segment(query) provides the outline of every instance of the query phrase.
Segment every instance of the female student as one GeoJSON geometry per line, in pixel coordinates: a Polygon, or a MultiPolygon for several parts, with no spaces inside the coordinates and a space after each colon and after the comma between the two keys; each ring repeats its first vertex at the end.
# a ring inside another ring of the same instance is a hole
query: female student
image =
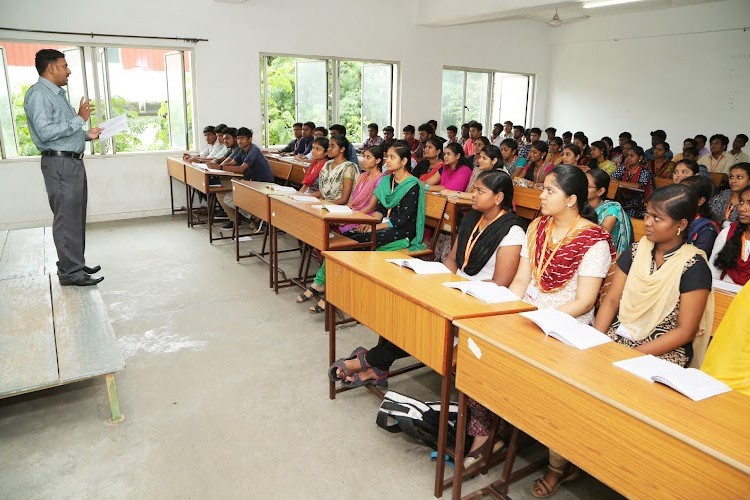
{"type": "Polygon", "coordinates": [[[335,134],[330,138],[328,150],[328,157],[331,158],[320,171],[319,178],[319,188],[320,196],[327,201],[335,204],[344,205],[348,203],[353,187],[354,182],[359,170],[355,164],[346,160],[346,156],[349,145],[349,142],[344,135],[339,134],[335,134]]]}
{"type": "MultiPolygon", "coordinates": [[[[374,194],[377,201],[372,216],[382,221],[375,226],[377,248],[383,250],[395,250],[407,248],[411,250],[424,249],[423,241],[425,216],[425,193],[422,185],[410,172],[411,150],[409,144],[403,141],[397,141],[388,149],[387,166],[387,175],[382,178],[375,189],[374,194]]],[[[360,242],[371,241],[371,225],[361,225],[344,234],[348,237],[360,242]]],[[[325,261],[315,276],[314,283],[316,291],[325,289],[325,261]]],[[[325,302],[322,298],[317,304],[309,309],[310,314],[324,312],[325,302]]]]}
{"type": "Polygon", "coordinates": [[[608,146],[602,141],[594,141],[591,145],[590,149],[591,151],[591,159],[588,165],[590,169],[599,168],[605,172],[610,176],[613,174],[617,167],[613,162],[608,159],[608,146]]]}
{"type": "Polygon", "coordinates": [[[500,145],[500,149],[503,161],[503,165],[506,171],[513,177],[517,169],[526,165],[526,159],[518,156],[518,145],[514,139],[504,139],[500,145]]]}
{"type": "Polygon", "coordinates": [[[553,169],[554,165],[550,163],[545,163],[544,159],[548,150],[547,144],[542,141],[535,141],[531,146],[529,152],[526,166],[522,169],[517,170],[514,176],[523,178],[537,184],[542,184],[547,174],[553,169]]]}
{"type": "Polygon", "coordinates": [[[444,166],[440,171],[435,173],[427,182],[430,191],[465,191],[468,185],[472,170],[468,165],[468,162],[460,145],[456,143],[452,143],[445,146],[443,157],[444,166]]]}
{"type": "MultiPolygon", "coordinates": [[[[540,308],[555,308],[574,317],[581,323],[590,324],[594,315],[594,308],[602,283],[608,272],[614,252],[610,242],[610,234],[597,224],[596,212],[588,205],[588,178],[577,166],[562,165],[555,168],[545,178],[543,190],[540,195],[542,216],[533,221],[529,227],[522,249],[518,270],[510,286],[511,291],[540,308]]],[[[535,482],[531,492],[536,496],[547,496],[558,490],[560,482],[575,479],[563,469],[567,462],[563,458],[551,451],[549,472],[535,482]]]]}
{"type": "Polygon", "coordinates": [[[723,227],[727,226],[731,223],[737,221],[738,217],[739,193],[750,184],[750,163],[739,163],[731,167],[729,174],[729,188],[720,192],[709,201],[710,208],[713,215],[713,219],[723,227]]]}
{"type": "MultiPolygon", "coordinates": [[[[524,222],[512,212],[512,196],[513,190],[511,178],[502,171],[491,170],[479,174],[472,197],[472,211],[465,216],[461,223],[456,241],[445,261],[445,265],[455,273],[473,280],[493,281],[499,285],[508,286],[518,264],[523,236],[524,222]]],[[[348,357],[337,360],[329,369],[329,377],[333,380],[341,380],[343,386],[352,387],[373,384],[382,386],[387,383],[388,371],[394,360],[407,356],[404,351],[381,337],[376,346],[369,350],[359,348],[348,357]]]]}
{"type": "Polygon", "coordinates": [[[744,286],[750,279],[750,187],[747,187],[740,192],[740,200],[737,207],[738,219],[722,230],[716,239],[713,249],[713,256],[711,269],[714,278],[744,286]]]}
{"type": "MultiPolygon", "coordinates": [[[[605,199],[610,183],[610,176],[603,170],[599,168],[594,168],[586,173],[588,181],[588,202],[596,211],[598,223],[612,235],[612,241],[617,255],[629,248],[633,240],[633,232],[630,220],[618,202],[605,199]]],[[[592,153],[596,147],[592,145],[592,153]]]]}
{"type": "Polygon", "coordinates": [[[629,250],[620,254],[611,284],[598,310],[594,326],[617,342],[682,366],[687,366],[694,357],[699,367],[708,342],[713,315],[713,300],[708,301],[712,282],[711,272],[701,250],[687,242],[688,226],[697,213],[697,194],[686,186],[673,184],[656,190],[648,202],[645,221],[646,235],[629,250]]]}
{"type": "Polygon", "coordinates": [[[580,149],[581,153],[578,163],[579,167],[587,167],[589,162],[591,158],[591,150],[589,145],[588,138],[582,134],[578,134],[574,139],[574,144],[580,149]]]}
{"type": "Polygon", "coordinates": [[[676,162],[675,168],[672,175],[673,183],[678,184],[684,179],[692,176],[699,175],[700,170],[698,165],[696,161],[683,159],[676,162]]]}
{"type": "Polygon", "coordinates": [[[562,164],[571,165],[578,165],[578,162],[581,156],[581,151],[579,147],[574,144],[569,144],[564,146],[562,152],[562,164]]]}
{"type": "MultiPolygon", "coordinates": [[[[623,201],[622,205],[625,211],[630,217],[643,218],[645,214],[645,201],[649,198],[654,187],[653,179],[650,168],[644,164],[644,151],[640,146],[635,146],[627,151],[627,155],[625,161],[621,166],[617,168],[611,179],[619,180],[631,184],[636,190],[626,189],[622,189],[621,193],[623,201]]],[[[624,184],[623,187],[628,188],[624,184]]]]}
{"type": "Polygon", "coordinates": [[[698,212],[696,216],[690,223],[688,231],[687,241],[703,251],[709,261],[712,254],[714,244],[720,230],[718,224],[711,219],[708,201],[712,196],[714,184],[710,179],[704,176],[698,175],[694,175],[684,179],[681,183],[693,189],[696,193],[698,197],[698,212]]]}
{"type": "Polygon", "coordinates": [[[444,164],[441,159],[443,152],[443,142],[434,137],[430,137],[426,142],[423,152],[423,159],[417,165],[411,173],[421,181],[431,185],[431,182],[436,184],[441,178],[437,175],[444,164]]]}
{"type": "Polygon", "coordinates": [[[552,164],[553,166],[557,166],[563,163],[562,154],[563,142],[560,137],[554,137],[549,141],[548,146],[548,152],[545,158],[545,163],[552,164]]]}
{"type": "Polygon", "coordinates": [[[659,141],[653,147],[653,159],[650,163],[650,167],[655,177],[666,178],[672,177],[676,164],[666,157],[670,150],[670,145],[663,141],[659,141]]]}
{"type": "Polygon", "coordinates": [[[307,168],[299,192],[301,193],[319,196],[319,184],[318,180],[320,172],[328,160],[327,153],[329,142],[328,138],[324,137],[320,137],[313,140],[313,144],[311,150],[313,162],[307,168]]]}
{"type": "Polygon", "coordinates": [[[455,192],[447,190],[442,191],[441,194],[448,197],[456,197],[469,200],[473,199],[473,190],[477,179],[481,173],[497,169],[501,161],[501,154],[499,148],[493,145],[483,146],[477,155],[477,166],[473,169],[466,192],[455,192]]]}

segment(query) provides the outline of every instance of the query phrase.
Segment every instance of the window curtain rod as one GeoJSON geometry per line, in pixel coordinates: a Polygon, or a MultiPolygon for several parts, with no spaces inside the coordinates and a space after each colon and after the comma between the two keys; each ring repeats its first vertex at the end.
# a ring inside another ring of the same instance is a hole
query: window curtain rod
{"type": "Polygon", "coordinates": [[[126,35],[102,33],[93,33],[58,31],[54,31],[27,29],[0,27],[0,30],[33,33],[67,35],[74,35],[96,37],[112,37],[119,38],[142,39],[181,41],[192,43],[196,43],[209,40],[207,39],[188,37],[172,37],[154,36],[132,35],[126,35]]]}

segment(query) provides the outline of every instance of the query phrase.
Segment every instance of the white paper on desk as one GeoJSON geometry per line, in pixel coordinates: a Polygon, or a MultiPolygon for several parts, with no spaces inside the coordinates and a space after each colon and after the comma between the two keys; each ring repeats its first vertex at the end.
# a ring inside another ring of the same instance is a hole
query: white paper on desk
{"type": "Polygon", "coordinates": [[[742,286],[732,283],[714,278],[713,283],[713,289],[720,290],[731,293],[736,294],[741,290],[742,286]]]}
{"type": "Polygon", "coordinates": [[[124,113],[109,120],[100,123],[98,127],[103,129],[99,136],[99,140],[105,140],[117,134],[130,131],[126,115],[124,113]]]}
{"type": "Polygon", "coordinates": [[[317,198],[309,196],[297,195],[291,195],[288,197],[295,201],[304,202],[316,202],[320,201],[317,198]]]}
{"type": "Polygon", "coordinates": [[[284,192],[295,193],[298,191],[293,187],[289,186],[284,186],[273,184],[275,185],[269,185],[268,188],[274,191],[280,192],[284,192]]]}
{"type": "Polygon", "coordinates": [[[354,214],[353,210],[349,207],[345,205],[327,204],[323,204],[321,207],[327,211],[332,214],[354,214]]]}

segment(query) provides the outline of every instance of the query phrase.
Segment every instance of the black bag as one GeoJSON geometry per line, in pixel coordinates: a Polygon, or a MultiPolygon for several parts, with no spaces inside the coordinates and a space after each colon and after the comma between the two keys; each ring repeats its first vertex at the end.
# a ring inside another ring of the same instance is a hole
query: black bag
{"type": "MultiPolygon", "coordinates": [[[[394,391],[387,391],[381,403],[376,420],[378,426],[392,433],[403,432],[437,451],[438,434],[440,415],[440,402],[424,402],[401,394],[394,391]]],[[[448,446],[454,446],[456,434],[455,430],[458,414],[458,404],[452,401],[448,406],[448,446]]]]}

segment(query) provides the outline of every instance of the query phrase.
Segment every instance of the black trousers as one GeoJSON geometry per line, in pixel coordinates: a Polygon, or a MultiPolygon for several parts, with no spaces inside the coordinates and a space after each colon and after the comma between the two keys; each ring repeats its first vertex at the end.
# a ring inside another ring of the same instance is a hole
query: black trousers
{"type": "Polygon", "coordinates": [[[395,360],[409,356],[409,354],[391,342],[381,336],[378,341],[378,344],[370,350],[365,356],[366,361],[372,366],[384,371],[388,371],[395,360]]]}
{"type": "Polygon", "coordinates": [[[85,261],[84,257],[87,202],[87,180],[83,160],[65,157],[41,156],[41,168],[51,209],[54,215],[52,229],[54,242],[56,247],[58,258],[58,276],[61,281],[70,281],[85,275],[83,268],[85,261]]]}

